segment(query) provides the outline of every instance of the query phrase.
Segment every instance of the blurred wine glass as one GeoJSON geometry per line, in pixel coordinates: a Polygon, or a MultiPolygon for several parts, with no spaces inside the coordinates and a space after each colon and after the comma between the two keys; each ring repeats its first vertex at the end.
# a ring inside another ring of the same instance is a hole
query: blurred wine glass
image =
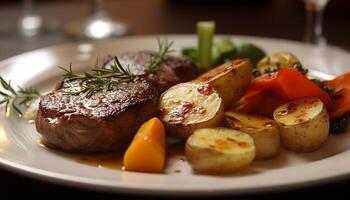
{"type": "Polygon", "coordinates": [[[327,41],[323,34],[323,21],[324,11],[326,6],[330,0],[304,0],[305,7],[306,13],[306,27],[304,39],[306,42],[318,45],[319,46],[327,46],[327,41]]]}
{"type": "Polygon", "coordinates": [[[128,29],[126,25],[118,21],[113,20],[108,14],[105,8],[104,0],[91,0],[92,4],[92,8],[90,16],[86,20],[74,21],[66,25],[66,32],[73,35],[84,38],[97,39],[102,39],[126,35],[128,31],[128,29]]]}
{"type": "Polygon", "coordinates": [[[33,37],[37,35],[41,32],[43,25],[43,20],[41,16],[36,12],[35,6],[33,0],[23,0],[23,9],[22,14],[19,19],[18,22],[18,31],[20,36],[27,37],[33,37]]]}

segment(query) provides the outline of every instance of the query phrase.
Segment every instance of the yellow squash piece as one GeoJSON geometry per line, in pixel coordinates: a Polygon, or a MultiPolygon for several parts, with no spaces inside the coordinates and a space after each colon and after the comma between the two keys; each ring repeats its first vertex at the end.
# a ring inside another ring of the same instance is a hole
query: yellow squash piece
{"type": "Polygon", "coordinates": [[[157,118],[152,118],[141,126],[127,150],[125,151],[123,162],[125,170],[135,171],[142,172],[153,172],[155,173],[162,172],[164,168],[165,156],[165,132],[164,127],[161,121],[157,118]]]}

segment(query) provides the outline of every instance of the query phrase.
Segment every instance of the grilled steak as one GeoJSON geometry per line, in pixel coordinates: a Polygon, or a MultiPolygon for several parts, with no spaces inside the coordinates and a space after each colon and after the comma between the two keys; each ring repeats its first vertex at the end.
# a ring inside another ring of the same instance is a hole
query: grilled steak
{"type": "Polygon", "coordinates": [[[83,152],[100,152],[114,150],[122,148],[129,143],[139,127],[144,121],[156,115],[157,109],[158,93],[153,85],[146,80],[141,78],[137,78],[132,82],[118,84],[114,86],[109,90],[98,91],[88,98],[83,94],[75,96],[67,94],[68,92],[77,91],[80,87],[79,81],[67,82],[60,83],[54,91],[42,97],[39,106],[38,116],[36,122],[37,131],[42,135],[44,144],[50,147],[66,151],[83,152]]]}
{"type": "MultiPolygon", "coordinates": [[[[159,93],[163,92],[173,85],[191,80],[195,78],[199,75],[200,71],[196,64],[188,59],[171,56],[166,56],[159,66],[159,70],[154,74],[149,74],[146,78],[152,82],[156,87],[159,93]]],[[[118,56],[120,63],[124,66],[129,66],[132,73],[136,75],[143,75],[148,67],[150,60],[150,56],[152,52],[141,51],[137,52],[124,53],[118,56]]],[[[107,65],[113,63],[112,57],[109,57],[109,63],[107,58],[107,65]]]]}
{"type": "MultiPolygon", "coordinates": [[[[53,91],[41,98],[36,123],[36,129],[42,136],[42,141],[46,146],[57,149],[70,152],[101,152],[124,149],[131,141],[141,124],[150,118],[157,115],[157,106],[159,94],[164,91],[172,85],[192,79],[198,75],[198,71],[195,64],[185,59],[181,59],[173,57],[167,57],[160,65],[157,73],[145,75],[146,70],[150,59],[150,53],[144,52],[122,54],[119,58],[123,66],[128,65],[132,73],[136,75],[144,75],[131,82],[125,82],[117,84],[108,90],[102,90],[94,93],[89,98],[82,94],[75,96],[68,93],[70,92],[79,91],[81,82],[77,80],[69,82],[60,82],[53,91]]],[[[110,58],[107,62],[112,62],[110,58]]]]}

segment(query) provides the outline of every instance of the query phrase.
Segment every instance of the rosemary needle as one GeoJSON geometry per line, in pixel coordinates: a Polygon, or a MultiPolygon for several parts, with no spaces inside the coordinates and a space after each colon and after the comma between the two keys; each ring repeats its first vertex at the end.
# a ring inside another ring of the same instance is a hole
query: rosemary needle
{"type": "Polygon", "coordinates": [[[21,105],[28,106],[31,101],[39,97],[40,97],[40,93],[34,88],[31,87],[27,88],[22,88],[18,86],[18,91],[16,92],[14,88],[11,86],[11,82],[9,80],[8,82],[3,79],[4,78],[0,76],[0,83],[2,87],[0,91],[0,97],[3,97],[0,101],[0,105],[5,105],[5,113],[7,112],[10,105],[17,112],[22,115],[22,112],[20,108],[21,105]]]}
{"type": "Polygon", "coordinates": [[[151,74],[149,73],[154,73],[158,71],[160,62],[163,61],[164,57],[169,53],[173,52],[175,51],[171,49],[172,44],[173,46],[173,41],[170,42],[169,43],[167,39],[160,40],[162,39],[157,38],[158,46],[158,52],[154,53],[151,54],[150,61],[148,67],[145,72],[151,74]]]}
{"type": "MultiPolygon", "coordinates": [[[[129,82],[133,80],[136,76],[130,70],[129,66],[125,67],[120,63],[119,59],[115,56],[113,59],[113,63],[109,68],[103,67],[98,67],[98,60],[94,68],[90,72],[86,72],[82,74],[77,74],[73,73],[71,63],[68,69],[62,67],[58,67],[65,72],[63,75],[65,81],[69,81],[80,80],[82,86],[81,90],[74,92],[70,92],[67,94],[74,95],[78,95],[84,93],[86,97],[89,97],[97,91],[104,89],[110,89],[114,84],[122,82],[129,82]]],[[[158,50],[156,53],[152,53],[150,57],[150,61],[145,71],[145,75],[155,73],[159,70],[159,64],[169,52],[174,52],[170,49],[173,43],[165,39],[161,41],[158,37],[158,50]]]]}
{"type": "Polygon", "coordinates": [[[82,86],[81,90],[74,92],[69,92],[66,94],[74,95],[78,95],[84,93],[86,97],[90,97],[94,92],[104,89],[111,89],[112,85],[116,83],[132,81],[135,77],[130,70],[129,66],[125,67],[122,66],[117,57],[113,57],[113,63],[110,68],[100,67],[95,66],[90,72],[86,72],[82,74],[77,74],[73,73],[71,64],[68,69],[62,67],[58,67],[65,72],[63,75],[65,81],[67,82],[76,80],[80,80],[82,86]]]}

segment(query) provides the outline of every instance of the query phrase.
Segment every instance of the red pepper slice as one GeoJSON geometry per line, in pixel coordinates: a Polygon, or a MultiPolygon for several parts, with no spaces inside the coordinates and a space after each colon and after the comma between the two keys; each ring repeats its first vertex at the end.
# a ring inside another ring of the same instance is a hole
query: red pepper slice
{"type": "Polygon", "coordinates": [[[259,90],[249,90],[245,93],[244,97],[242,97],[235,107],[234,110],[238,112],[249,113],[253,112],[258,106],[259,102],[260,102],[262,97],[263,97],[263,91],[259,90]]]}
{"type": "Polygon", "coordinates": [[[325,85],[330,87],[334,90],[333,91],[335,97],[333,100],[333,107],[331,112],[330,113],[330,117],[332,118],[341,116],[346,113],[350,111],[350,72],[348,72],[332,80],[325,83],[325,85]]]}
{"type": "Polygon", "coordinates": [[[277,72],[271,75],[265,75],[254,80],[251,86],[252,89],[255,89],[271,91],[278,96],[286,100],[292,100],[297,99],[302,97],[313,96],[319,98],[325,105],[327,109],[331,109],[332,103],[331,99],[329,95],[301,73],[291,68],[283,67],[277,72]]]}
{"type": "Polygon", "coordinates": [[[325,105],[328,111],[332,106],[332,102],[330,96],[324,91],[298,71],[291,68],[283,67],[278,72],[270,74],[260,76],[253,80],[245,95],[241,100],[243,102],[240,106],[235,109],[236,111],[247,112],[253,112],[257,114],[262,114],[265,116],[271,116],[274,109],[285,102],[300,98],[309,96],[313,96],[319,98],[325,105]]]}

